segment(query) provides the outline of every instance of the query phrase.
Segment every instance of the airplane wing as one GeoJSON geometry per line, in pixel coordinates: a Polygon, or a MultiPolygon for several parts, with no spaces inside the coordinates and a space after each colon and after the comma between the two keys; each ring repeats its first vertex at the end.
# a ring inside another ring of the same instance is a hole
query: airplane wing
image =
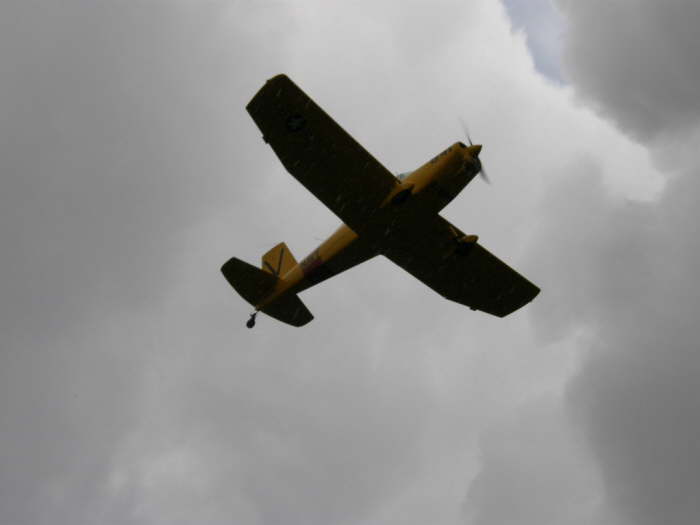
{"type": "Polygon", "coordinates": [[[462,232],[438,214],[415,222],[400,230],[393,232],[382,252],[388,258],[438,293],[448,299],[499,317],[504,317],[528,303],[540,292],[539,288],[477,243],[470,245],[463,255],[456,250],[458,238],[464,236],[462,232]]]}
{"type": "Polygon", "coordinates": [[[246,108],[262,132],[264,140],[269,143],[286,169],[345,223],[357,232],[399,181],[285,75],[278,75],[266,82],[253,98],[246,108]]]}

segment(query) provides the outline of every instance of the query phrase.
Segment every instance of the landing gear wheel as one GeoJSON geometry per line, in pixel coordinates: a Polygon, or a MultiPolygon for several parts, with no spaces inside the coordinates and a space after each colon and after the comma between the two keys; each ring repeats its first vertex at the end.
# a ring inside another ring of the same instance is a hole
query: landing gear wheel
{"type": "Polygon", "coordinates": [[[249,319],[246,323],[247,328],[252,329],[255,325],[255,320],[257,313],[257,311],[251,314],[249,319]]]}

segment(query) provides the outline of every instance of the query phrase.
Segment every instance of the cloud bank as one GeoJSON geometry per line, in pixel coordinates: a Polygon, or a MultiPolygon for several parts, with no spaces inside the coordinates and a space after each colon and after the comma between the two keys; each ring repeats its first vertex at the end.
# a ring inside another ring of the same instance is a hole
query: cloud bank
{"type": "MultiPolygon", "coordinates": [[[[562,1],[558,3],[566,19],[565,70],[578,97],[626,134],[641,140],[669,179],[659,198],[645,203],[624,202],[608,197],[600,185],[600,164],[592,161],[584,171],[569,170],[569,178],[549,188],[542,207],[544,227],[533,245],[533,259],[557,238],[567,249],[553,251],[547,264],[549,280],[560,285],[551,308],[542,303],[535,306],[540,334],[551,337],[574,333],[582,365],[567,387],[566,409],[601,478],[597,498],[589,498],[587,518],[581,521],[576,505],[565,503],[572,515],[537,522],[612,523],[648,524],[662,522],[694,524],[700,511],[695,497],[700,463],[700,426],[696,417],[700,395],[696,384],[700,365],[696,322],[699,292],[691,275],[698,262],[696,235],[699,164],[689,153],[698,130],[697,100],[687,92],[697,68],[697,51],[690,30],[700,18],[700,12],[694,2],[611,4],[603,2],[576,3],[562,1]],[[574,194],[576,205],[560,205],[574,194]]],[[[547,475],[551,467],[545,461],[527,472],[534,479],[547,475]]],[[[487,457],[482,477],[505,470],[487,457]]],[[[536,456],[550,450],[548,441],[542,440],[543,448],[528,454],[536,456]]],[[[567,480],[576,480],[577,469],[569,469],[567,480]]],[[[553,422],[561,420],[559,414],[552,413],[553,422]]],[[[537,517],[536,510],[524,515],[537,517]]]]}
{"type": "MultiPolygon", "coordinates": [[[[553,85],[538,74],[522,34],[513,33],[505,8],[496,2],[371,4],[181,2],[73,2],[6,2],[1,9],[0,60],[5,82],[0,94],[2,277],[0,379],[0,517],[11,523],[435,523],[570,522],[691,523],[697,460],[695,312],[694,164],[681,130],[694,130],[692,103],[680,104],[695,55],[672,52],[678,73],[662,75],[674,98],[645,77],[627,86],[631,107],[611,94],[628,79],[619,63],[634,64],[645,46],[606,53],[604,34],[616,23],[638,40],[690,51],[686,32],[659,32],[652,4],[639,3],[636,16],[596,20],[584,7],[560,4],[569,27],[563,56],[572,85],[553,85]],[[472,184],[444,214],[544,288],[536,303],[509,319],[490,319],[446,302],[382,259],[374,260],[304,294],[317,320],[301,331],[261,319],[253,333],[243,327],[248,309],[217,272],[232,254],[253,262],[281,239],[301,258],[338,224],[335,218],[284,171],[242,108],[263,81],[285,71],[390,169],[399,173],[418,165],[460,137],[459,116],[467,119],[495,185],[472,184]],[[596,29],[598,48],[578,36],[596,29]]],[[[695,7],[678,3],[667,16],[692,17],[695,7]]]]}

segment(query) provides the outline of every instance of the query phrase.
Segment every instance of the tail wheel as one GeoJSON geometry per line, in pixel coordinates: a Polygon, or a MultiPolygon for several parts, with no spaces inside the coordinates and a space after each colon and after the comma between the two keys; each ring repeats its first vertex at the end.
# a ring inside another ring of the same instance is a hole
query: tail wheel
{"type": "Polygon", "coordinates": [[[249,319],[246,323],[247,328],[252,329],[255,325],[255,320],[257,312],[255,312],[251,314],[249,319]]]}

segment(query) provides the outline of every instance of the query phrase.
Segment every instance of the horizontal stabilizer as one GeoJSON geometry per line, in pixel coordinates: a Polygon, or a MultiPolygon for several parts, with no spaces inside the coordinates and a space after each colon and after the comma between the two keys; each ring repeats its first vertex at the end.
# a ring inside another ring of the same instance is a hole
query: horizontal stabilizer
{"type": "Polygon", "coordinates": [[[221,269],[222,273],[234,289],[250,304],[255,307],[275,286],[277,279],[273,274],[263,271],[245,262],[234,257],[224,264],[221,269]]]}
{"type": "Polygon", "coordinates": [[[297,295],[285,295],[271,304],[261,309],[264,313],[278,320],[296,327],[302,326],[310,322],[313,318],[313,316],[301,300],[297,295]]]}

